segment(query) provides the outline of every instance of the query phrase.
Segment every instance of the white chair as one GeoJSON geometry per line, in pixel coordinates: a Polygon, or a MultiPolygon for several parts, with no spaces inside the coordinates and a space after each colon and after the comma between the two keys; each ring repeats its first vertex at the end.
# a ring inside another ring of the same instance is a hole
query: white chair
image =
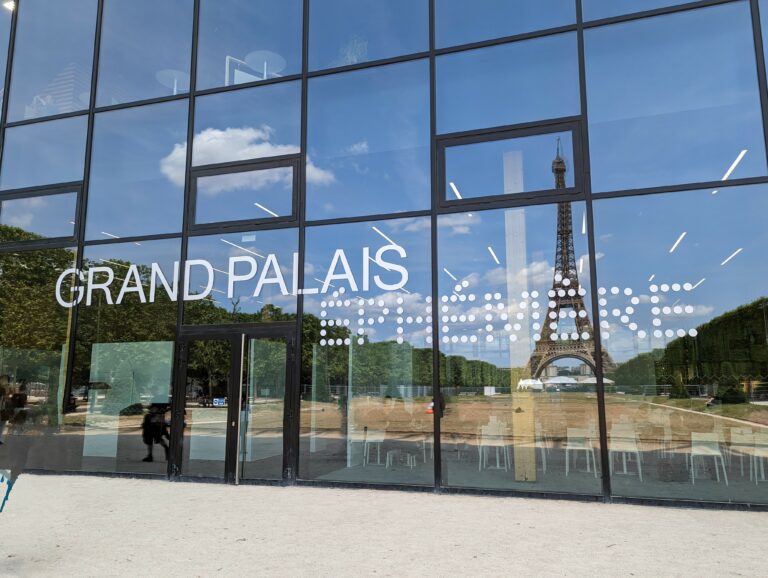
{"type": "Polygon", "coordinates": [[[628,465],[628,457],[634,456],[637,467],[637,473],[640,481],[643,482],[641,455],[638,448],[637,437],[633,425],[629,423],[617,423],[612,427],[610,435],[609,452],[609,456],[610,474],[613,475],[614,469],[614,454],[620,454],[622,459],[623,474],[628,474],[627,463],[628,465]]]}
{"type": "Polygon", "coordinates": [[[496,469],[502,469],[502,460],[503,462],[503,470],[508,471],[511,462],[509,453],[509,449],[506,443],[506,429],[501,422],[495,422],[481,427],[479,450],[480,454],[479,459],[479,469],[488,468],[488,457],[490,447],[495,449],[496,469]]]}
{"type": "Polygon", "coordinates": [[[370,456],[372,446],[376,444],[377,459],[374,465],[384,465],[381,460],[381,446],[385,438],[385,431],[381,430],[374,430],[368,429],[365,437],[363,457],[363,467],[365,467],[371,463],[370,456]]]}
{"type": "Polygon", "coordinates": [[[754,435],[753,463],[754,465],[754,479],[757,485],[759,481],[766,482],[765,467],[765,460],[768,459],[768,432],[762,432],[754,435]],[[758,469],[760,474],[758,477],[758,469]]]}
{"type": "Polygon", "coordinates": [[[692,484],[695,484],[695,458],[698,457],[705,459],[712,456],[714,462],[716,475],[718,483],[720,482],[720,473],[718,467],[718,462],[722,469],[723,477],[727,486],[728,481],[724,458],[720,446],[720,435],[717,433],[703,433],[691,432],[691,448],[689,460],[690,464],[691,480],[692,484]]]}
{"type": "Polygon", "coordinates": [[[541,423],[537,421],[535,424],[535,442],[536,446],[539,450],[540,459],[542,464],[542,472],[546,474],[547,472],[547,458],[550,450],[549,439],[541,423]]]}
{"type": "Polygon", "coordinates": [[[567,428],[567,441],[565,450],[566,466],[566,476],[569,476],[570,466],[570,452],[584,452],[587,465],[587,472],[594,472],[594,477],[597,477],[597,472],[595,452],[590,435],[590,430],[583,428],[567,428]],[[590,466],[590,458],[592,466],[590,466]]]}
{"type": "Polygon", "coordinates": [[[744,461],[745,455],[748,459],[749,465],[749,479],[754,480],[754,461],[755,437],[750,428],[731,428],[730,433],[730,440],[729,453],[733,456],[738,456],[740,461],[740,472],[742,479],[744,476],[744,461]]]}

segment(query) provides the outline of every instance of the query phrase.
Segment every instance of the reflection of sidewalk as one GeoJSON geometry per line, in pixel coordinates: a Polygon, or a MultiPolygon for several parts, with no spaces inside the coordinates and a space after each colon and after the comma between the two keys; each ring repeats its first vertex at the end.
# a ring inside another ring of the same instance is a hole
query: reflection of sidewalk
{"type": "Polygon", "coordinates": [[[764,536],[768,533],[768,515],[760,513],[633,506],[519,498],[482,497],[379,490],[348,490],[304,487],[234,486],[86,476],[23,476],[0,519],[3,534],[0,576],[331,576],[335,577],[398,576],[487,576],[710,576],[720,574],[756,576],[765,572],[764,536]],[[184,532],[167,531],[168,523],[182,519],[184,532]]]}

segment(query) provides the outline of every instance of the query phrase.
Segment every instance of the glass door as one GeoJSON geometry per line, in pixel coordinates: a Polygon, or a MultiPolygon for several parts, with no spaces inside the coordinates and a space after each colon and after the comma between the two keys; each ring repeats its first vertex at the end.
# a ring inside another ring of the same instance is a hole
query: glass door
{"type": "Polygon", "coordinates": [[[186,477],[227,479],[227,451],[228,439],[231,435],[230,402],[238,398],[232,396],[233,385],[239,381],[239,377],[235,372],[237,365],[237,343],[233,336],[210,338],[202,336],[182,341],[180,374],[183,380],[182,385],[183,400],[175,407],[183,406],[183,421],[177,420],[176,427],[181,426],[182,432],[180,463],[180,474],[186,477]]]}
{"type": "Polygon", "coordinates": [[[289,461],[290,447],[284,432],[291,430],[292,416],[286,398],[291,372],[293,340],[293,329],[271,328],[232,332],[231,328],[207,328],[202,331],[183,335],[179,343],[179,386],[175,392],[172,432],[173,442],[171,474],[185,478],[205,478],[237,483],[241,480],[278,480],[290,475],[289,461]]]}
{"type": "Polygon", "coordinates": [[[286,405],[286,386],[290,369],[289,363],[291,358],[289,338],[284,336],[246,336],[243,361],[238,458],[236,480],[262,479],[281,480],[285,469],[286,441],[285,433],[287,424],[286,405]]]}

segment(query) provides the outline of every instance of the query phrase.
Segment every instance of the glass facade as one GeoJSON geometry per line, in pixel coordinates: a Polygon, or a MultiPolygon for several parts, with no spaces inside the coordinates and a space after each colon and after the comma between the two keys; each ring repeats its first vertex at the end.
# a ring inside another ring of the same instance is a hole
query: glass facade
{"type": "Polygon", "coordinates": [[[768,203],[766,48],[768,1],[745,0],[703,2],[570,0],[523,1],[175,0],[159,3],[106,0],[20,0],[0,6],[0,435],[0,470],[111,473],[187,479],[358,484],[768,507],[768,278],[762,222],[768,203]]]}

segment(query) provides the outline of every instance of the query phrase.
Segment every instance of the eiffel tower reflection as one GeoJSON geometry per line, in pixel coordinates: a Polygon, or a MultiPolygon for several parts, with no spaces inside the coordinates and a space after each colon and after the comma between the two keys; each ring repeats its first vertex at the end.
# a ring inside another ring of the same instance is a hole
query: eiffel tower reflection
{"type": "MultiPolygon", "coordinates": [[[[540,337],[529,360],[528,367],[532,376],[538,378],[548,366],[557,360],[567,358],[577,359],[587,364],[594,374],[596,369],[594,329],[583,297],[588,293],[580,284],[574,249],[573,232],[573,220],[571,202],[559,202],[558,206],[557,235],[553,286],[548,292],[548,308],[540,337]]],[[[552,171],[555,176],[555,189],[566,189],[566,161],[561,157],[560,139],[558,139],[557,154],[552,164],[552,171]]],[[[604,367],[613,365],[609,357],[605,352],[602,359],[604,367]]]]}

